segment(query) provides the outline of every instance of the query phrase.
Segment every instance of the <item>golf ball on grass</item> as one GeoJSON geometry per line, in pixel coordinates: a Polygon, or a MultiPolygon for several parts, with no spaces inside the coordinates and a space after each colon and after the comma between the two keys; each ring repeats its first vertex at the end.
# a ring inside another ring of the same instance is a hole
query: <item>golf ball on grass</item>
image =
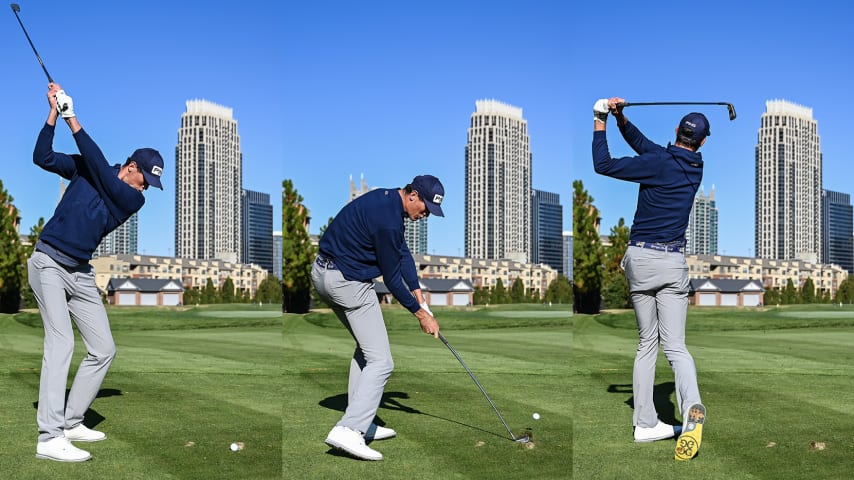
{"type": "Polygon", "coordinates": [[[533,413],[532,417],[533,417],[534,420],[539,420],[540,418],[540,414],[538,413],[533,413]]]}
{"type": "Polygon", "coordinates": [[[237,444],[236,443],[232,443],[230,446],[231,451],[235,451],[234,452],[238,451],[239,448],[237,444]]]}

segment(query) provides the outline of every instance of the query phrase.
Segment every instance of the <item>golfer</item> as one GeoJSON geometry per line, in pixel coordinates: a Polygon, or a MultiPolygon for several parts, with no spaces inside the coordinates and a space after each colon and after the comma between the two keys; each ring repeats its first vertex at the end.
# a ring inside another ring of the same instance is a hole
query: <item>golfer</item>
{"type": "Polygon", "coordinates": [[[637,205],[630,235],[630,240],[621,264],[625,272],[637,321],[639,339],[633,373],[634,413],[633,420],[635,442],[647,442],[674,437],[675,428],[659,420],[652,400],[659,343],[674,372],[678,407],[684,421],[674,457],[679,461],[694,458],[700,445],[706,410],[701,403],[694,361],[685,344],[685,330],[688,300],[688,269],[684,256],[685,234],[695,195],[702,179],[703,161],[699,150],[710,133],[708,120],[702,113],[690,113],[682,118],[675,130],[676,141],[665,148],[650,141],[624,116],[621,105],[626,100],[615,98],[597,100],[594,106],[594,129],[592,147],[594,169],[599,174],[640,184],[637,205]],[[606,136],[606,124],[609,111],[615,117],[622,136],[638,156],[618,158],[610,157],[606,136]]]}
{"type": "Polygon", "coordinates": [[[387,334],[378,298],[372,280],[380,276],[397,301],[416,316],[423,332],[438,338],[439,327],[423,298],[413,258],[404,239],[404,218],[418,220],[431,215],[444,216],[441,206],[445,190],[436,176],[420,175],[402,189],[375,189],[350,202],[338,213],[321,238],[318,255],[312,267],[312,280],[321,298],[329,305],[356,341],[356,348],[350,366],[347,407],[342,418],[329,433],[325,441],[329,445],[364,460],[382,460],[382,454],[366,445],[365,441],[386,439],[396,435],[396,431],[375,424],[374,420],[387,381],[394,367],[387,334]]]}
{"type": "Polygon", "coordinates": [[[150,186],[162,188],[160,178],[164,163],[158,151],[147,148],[136,150],[123,165],[110,166],[99,148],[82,128],[74,112],[72,99],[56,83],[50,83],[47,96],[50,109],[47,120],[38,137],[33,154],[35,164],[70,181],[53,215],[44,227],[28,262],[28,278],[37,302],[45,331],[37,416],[39,434],[36,452],[38,458],[67,462],[79,462],[92,458],[89,453],[72,445],[70,441],[89,442],[105,440],[106,434],[88,428],[83,424],[84,414],[95,399],[116,352],[107,315],[95,282],[95,274],[88,262],[101,240],[143,206],[145,199],[142,192],[150,186]],[[80,153],[69,155],[52,151],[56,121],[60,114],[70,128],[80,153]],[[73,320],[88,351],[78,369],[66,401],[66,383],[74,347],[73,320]]]}

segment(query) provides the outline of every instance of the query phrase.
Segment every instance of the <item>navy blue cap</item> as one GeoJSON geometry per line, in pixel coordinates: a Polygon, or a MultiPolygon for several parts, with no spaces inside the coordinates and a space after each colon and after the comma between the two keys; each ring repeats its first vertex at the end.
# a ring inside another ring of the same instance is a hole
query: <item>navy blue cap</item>
{"type": "Polygon", "coordinates": [[[163,159],[157,150],[150,148],[140,148],[133,152],[129,159],[137,163],[148,185],[161,189],[163,189],[160,179],[164,165],[163,159]]]}
{"type": "Polygon", "coordinates": [[[431,175],[420,175],[415,177],[411,183],[412,189],[418,192],[420,196],[424,201],[430,213],[437,216],[444,217],[441,205],[444,195],[444,188],[439,179],[431,175]]]}
{"type": "Polygon", "coordinates": [[[701,113],[693,112],[684,116],[679,123],[679,127],[678,134],[692,139],[698,142],[702,141],[706,137],[710,135],[709,124],[708,119],[701,113]]]}

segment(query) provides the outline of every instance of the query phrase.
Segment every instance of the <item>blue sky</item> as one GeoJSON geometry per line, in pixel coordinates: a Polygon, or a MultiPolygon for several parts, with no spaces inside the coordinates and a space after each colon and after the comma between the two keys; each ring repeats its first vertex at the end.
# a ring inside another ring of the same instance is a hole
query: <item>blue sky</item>
{"type": "MultiPolygon", "coordinates": [[[[846,147],[847,94],[854,60],[854,40],[847,22],[853,7],[821,0],[796,9],[779,2],[608,2],[442,2],[369,2],[290,6],[283,29],[288,89],[285,96],[285,177],[292,179],[312,212],[314,233],[346,203],[350,176],[357,181],[363,173],[370,186],[400,187],[418,173],[437,175],[446,186],[445,219],[430,218],[429,251],[456,256],[464,250],[464,150],[468,123],[477,99],[492,98],[523,108],[531,140],[534,188],[559,193],[564,207],[564,229],[571,229],[571,181],[581,178],[602,212],[604,234],[623,216],[629,224],[634,214],[637,186],[596,175],[591,167],[592,105],[600,97],[621,96],[631,101],[722,101],[734,103],[739,118],[730,123],[724,107],[700,108],[710,119],[712,134],[702,151],[706,164],[703,186],[707,193],[714,184],[720,214],[719,251],[733,256],[753,253],[754,211],[754,147],[765,100],[784,99],[812,108],[821,134],[825,188],[852,193],[846,147]]],[[[676,122],[692,107],[632,107],[625,112],[652,140],[664,144],[672,140],[676,122]]],[[[614,128],[609,137],[614,156],[631,154],[614,128]]]]}
{"type": "MultiPolygon", "coordinates": [[[[165,158],[164,191],[152,189],[146,192],[146,203],[139,215],[139,252],[156,255],[174,254],[174,166],[178,127],[187,100],[202,98],[232,108],[241,138],[244,188],[269,193],[274,207],[274,229],[281,229],[281,189],[284,153],[282,130],[284,78],[281,41],[282,18],[286,16],[284,3],[255,0],[239,2],[180,1],[115,2],[96,0],[84,2],[20,1],[20,17],[52,77],[74,98],[75,110],[83,127],[101,147],[110,163],[122,163],[134,149],[144,146],[157,148],[165,158]]],[[[32,165],[32,149],[49,110],[46,103],[47,80],[9,6],[0,17],[3,107],[0,119],[0,137],[4,148],[0,178],[22,215],[21,233],[27,233],[40,217],[50,218],[59,196],[59,177],[32,165]]],[[[56,151],[77,152],[68,127],[58,124],[54,145],[56,151]]]]}

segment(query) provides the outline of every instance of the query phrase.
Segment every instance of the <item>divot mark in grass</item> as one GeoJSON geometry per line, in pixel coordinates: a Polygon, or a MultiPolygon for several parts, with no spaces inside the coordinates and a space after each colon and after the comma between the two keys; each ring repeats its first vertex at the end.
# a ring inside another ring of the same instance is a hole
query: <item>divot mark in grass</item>
{"type": "Polygon", "coordinates": [[[823,450],[827,447],[825,442],[821,442],[811,441],[809,445],[809,449],[812,451],[823,450]]]}
{"type": "Polygon", "coordinates": [[[195,446],[195,442],[191,441],[187,441],[184,446],[187,447],[191,447],[195,446]]]}
{"type": "Polygon", "coordinates": [[[535,446],[534,442],[526,442],[525,444],[525,448],[529,450],[531,450],[535,448],[535,446]]]}
{"type": "Polygon", "coordinates": [[[479,448],[484,446],[485,444],[485,442],[483,441],[479,441],[475,443],[475,448],[479,448]]]}
{"type": "Polygon", "coordinates": [[[770,441],[767,445],[766,447],[768,448],[772,448],[776,446],[777,444],[776,442],[770,441]]]}

